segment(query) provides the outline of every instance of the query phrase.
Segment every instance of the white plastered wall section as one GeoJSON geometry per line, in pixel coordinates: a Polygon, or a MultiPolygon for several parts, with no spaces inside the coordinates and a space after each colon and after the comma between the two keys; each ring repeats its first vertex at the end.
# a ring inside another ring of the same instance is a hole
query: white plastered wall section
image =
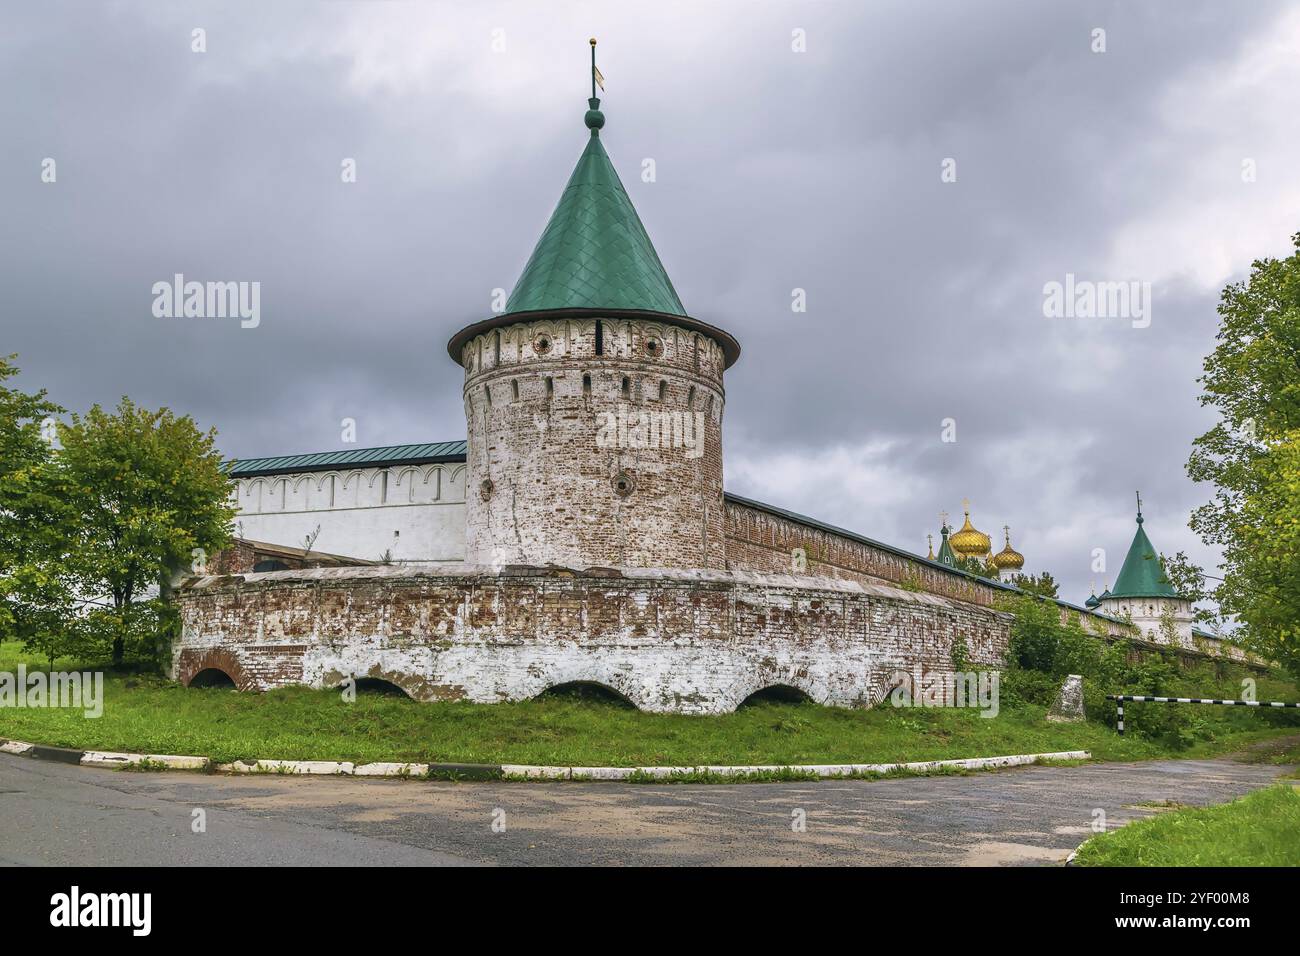
{"type": "Polygon", "coordinates": [[[237,479],[234,493],[239,512],[235,520],[235,534],[242,538],[293,547],[304,547],[305,539],[320,529],[311,546],[314,551],[375,561],[388,554],[396,562],[462,563],[465,551],[465,464],[449,463],[305,472],[237,479]]]}

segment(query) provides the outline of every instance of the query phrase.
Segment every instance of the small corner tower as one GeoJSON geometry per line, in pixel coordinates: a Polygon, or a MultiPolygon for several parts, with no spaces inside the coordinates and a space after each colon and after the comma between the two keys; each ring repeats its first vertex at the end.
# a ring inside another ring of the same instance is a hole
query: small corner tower
{"type": "Polygon", "coordinates": [[[950,538],[951,530],[948,524],[948,515],[946,511],[940,513],[941,521],[941,543],[939,552],[931,559],[950,568],[955,568],[958,564],[958,559],[950,544],[950,538]]]}
{"type": "Polygon", "coordinates": [[[1176,643],[1185,647],[1192,647],[1193,612],[1192,603],[1177,593],[1166,575],[1160,556],[1151,543],[1143,527],[1144,522],[1139,494],[1136,517],[1137,529],[1113,588],[1108,588],[1097,601],[1096,611],[1120,617],[1127,615],[1140,630],[1144,639],[1161,643],[1176,643]]]}
{"type": "Polygon", "coordinates": [[[734,337],[687,314],[603,146],[600,135],[606,121],[596,94],[595,44],[592,39],[592,93],[585,119],[589,140],[502,313],[464,328],[449,341],[449,353],[464,369],[464,404],[467,423],[466,562],[490,566],[559,564],[567,566],[725,568],[725,533],[722,470],[723,373],[740,355],[734,337]]]}

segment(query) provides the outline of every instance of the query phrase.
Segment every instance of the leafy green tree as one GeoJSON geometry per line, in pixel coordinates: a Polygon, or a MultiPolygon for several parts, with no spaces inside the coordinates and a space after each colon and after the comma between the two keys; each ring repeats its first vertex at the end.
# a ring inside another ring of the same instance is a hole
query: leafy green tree
{"type": "Polygon", "coordinates": [[[112,413],[94,405],[84,417],[76,415],[58,431],[62,449],[55,459],[58,482],[74,510],[77,536],[70,558],[79,593],[91,606],[83,618],[91,640],[109,651],[114,667],[121,667],[129,647],[135,657],[147,660],[162,654],[162,638],[171,632],[171,609],[160,597],[159,588],[178,568],[200,568],[210,554],[227,543],[234,514],[229,483],[215,445],[215,431],[201,432],[189,416],[176,417],[168,408],[149,412],[124,397],[112,413]]]}
{"type": "Polygon", "coordinates": [[[1036,576],[1034,575],[1018,574],[1013,576],[1009,582],[1025,592],[1042,597],[1054,599],[1059,597],[1059,592],[1058,584],[1049,572],[1043,572],[1036,576]]]}
{"type": "Polygon", "coordinates": [[[1008,662],[1012,666],[1056,676],[1076,673],[1091,676],[1098,675],[1105,646],[1101,639],[1088,632],[1074,613],[1067,614],[1063,620],[1060,606],[1048,599],[1032,595],[1019,595],[1004,603],[1004,608],[1014,614],[1011,630],[1008,662]]]}
{"type": "Polygon", "coordinates": [[[46,398],[44,390],[30,394],[4,384],[19,373],[12,356],[0,356],[0,637],[19,637],[49,653],[62,652],[61,640],[75,615],[71,584],[63,559],[68,543],[67,512],[49,477],[55,417],[64,410],[46,398]]]}
{"type": "Polygon", "coordinates": [[[993,580],[999,576],[997,570],[984,561],[974,557],[958,558],[955,566],[959,569],[980,577],[993,580]]]}
{"type": "MultiPolygon", "coordinates": [[[[1215,485],[1214,499],[1194,511],[1190,526],[1208,543],[1222,546],[1224,577],[1217,585],[1205,588],[1224,615],[1236,617],[1242,644],[1300,676],[1300,343],[1300,235],[1292,236],[1297,251],[1287,258],[1254,261],[1248,280],[1225,287],[1218,309],[1221,320],[1216,349],[1205,359],[1201,403],[1218,411],[1219,423],[1195,440],[1187,468],[1190,478],[1215,485]]],[[[1186,577],[1185,568],[1172,572],[1186,577]]],[[[1194,581],[1189,591],[1199,592],[1194,581]]]]}

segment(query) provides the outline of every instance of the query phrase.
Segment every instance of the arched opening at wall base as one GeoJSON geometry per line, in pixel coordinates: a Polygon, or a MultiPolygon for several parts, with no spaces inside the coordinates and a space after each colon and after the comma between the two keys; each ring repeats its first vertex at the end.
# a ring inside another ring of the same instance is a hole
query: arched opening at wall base
{"type": "Polygon", "coordinates": [[[804,691],[794,686],[782,684],[773,684],[755,691],[741,701],[738,708],[762,704],[800,704],[813,703],[812,698],[804,691]]]}
{"type": "Polygon", "coordinates": [[[551,686],[544,690],[533,699],[540,700],[559,700],[616,707],[624,709],[637,709],[635,704],[627,697],[613,688],[601,683],[590,681],[572,681],[551,686]]]}
{"type": "Polygon", "coordinates": [[[366,696],[405,699],[409,700],[413,699],[408,691],[394,682],[380,678],[368,677],[358,677],[355,683],[355,690],[358,696],[366,696]]]}
{"type": "Polygon", "coordinates": [[[199,671],[192,676],[186,686],[190,688],[209,689],[221,689],[234,690],[238,688],[234,679],[226,672],[218,668],[208,667],[199,671]]]}

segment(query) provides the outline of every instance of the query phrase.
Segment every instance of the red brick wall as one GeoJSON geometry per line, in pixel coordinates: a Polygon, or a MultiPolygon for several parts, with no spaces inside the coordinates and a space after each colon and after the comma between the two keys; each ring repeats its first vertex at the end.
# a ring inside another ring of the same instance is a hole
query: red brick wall
{"type": "Polygon", "coordinates": [[[807,573],[866,583],[918,586],[924,591],[984,606],[992,605],[996,597],[1008,592],[962,575],[943,571],[880,548],[820,529],[734,501],[727,501],[727,568],[772,573],[792,573],[792,551],[803,548],[807,557],[807,573]]]}

